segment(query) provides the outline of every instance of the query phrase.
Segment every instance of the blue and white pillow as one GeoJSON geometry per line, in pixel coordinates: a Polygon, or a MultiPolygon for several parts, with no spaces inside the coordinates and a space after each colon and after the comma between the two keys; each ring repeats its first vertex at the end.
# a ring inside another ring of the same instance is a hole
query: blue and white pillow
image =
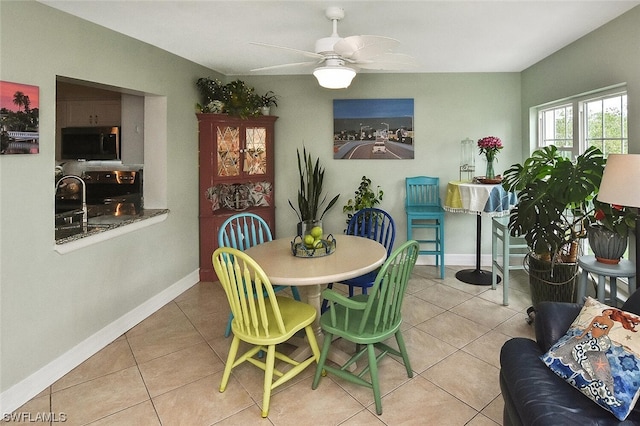
{"type": "Polygon", "coordinates": [[[621,421],[625,420],[634,407],[640,393],[640,317],[636,315],[603,304],[589,297],[580,313],[567,332],[541,359],[551,370],[596,403],[610,412],[621,421]]]}

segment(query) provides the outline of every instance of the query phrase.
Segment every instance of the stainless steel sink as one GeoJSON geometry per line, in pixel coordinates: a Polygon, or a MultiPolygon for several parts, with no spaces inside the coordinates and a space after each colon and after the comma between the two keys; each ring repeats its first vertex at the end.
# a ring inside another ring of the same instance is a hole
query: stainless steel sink
{"type": "Polygon", "coordinates": [[[80,208],[75,210],[70,210],[55,214],[55,225],[56,227],[60,226],[64,226],[78,223],[82,226],[83,212],[80,208]]]}
{"type": "Polygon", "coordinates": [[[140,217],[135,215],[100,215],[88,218],[85,228],[82,223],[83,217],[83,210],[74,210],[61,213],[55,215],[55,239],[57,240],[70,237],[79,234],[93,234],[108,230],[119,225],[123,224],[128,221],[140,217]]]}
{"type": "Polygon", "coordinates": [[[83,210],[72,210],[61,213],[55,214],[55,239],[65,238],[83,232],[83,210]]]}

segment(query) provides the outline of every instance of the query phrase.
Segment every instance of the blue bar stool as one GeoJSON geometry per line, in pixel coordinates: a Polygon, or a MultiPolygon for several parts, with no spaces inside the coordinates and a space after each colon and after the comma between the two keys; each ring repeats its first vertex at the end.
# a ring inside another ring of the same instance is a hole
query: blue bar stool
{"type": "Polygon", "coordinates": [[[421,246],[419,255],[435,255],[435,265],[440,268],[440,278],[444,279],[445,274],[444,255],[444,244],[445,236],[444,231],[445,211],[442,206],[439,191],[439,177],[418,176],[405,178],[406,190],[405,208],[407,219],[407,240],[416,240],[421,246]],[[412,232],[418,229],[427,230],[419,237],[412,232]]]}
{"type": "MultiPolygon", "coordinates": [[[[617,278],[624,277],[630,278],[635,277],[636,272],[634,263],[626,259],[621,259],[618,264],[606,264],[597,261],[593,255],[579,256],[578,263],[582,271],[579,279],[577,295],[577,303],[583,303],[586,293],[587,282],[589,273],[596,275],[598,280],[597,289],[597,298],[601,303],[605,303],[605,281],[606,277],[610,277],[610,304],[617,307],[617,278]]],[[[629,294],[632,294],[636,289],[629,286],[629,294]]]]}
{"type": "Polygon", "coordinates": [[[503,305],[508,306],[509,270],[524,269],[523,262],[513,265],[510,264],[511,257],[523,259],[530,250],[524,238],[516,237],[511,237],[508,227],[509,216],[492,217],[492,289],[495,290],[498,282],[498,271],[502,272],[503,294],[503,305]],[[500,240],[502,245],[501,257],[498,251],[498,240],[500,240]],[[502,265],[499,260],[500,256],[502,259],[502,265]]]}

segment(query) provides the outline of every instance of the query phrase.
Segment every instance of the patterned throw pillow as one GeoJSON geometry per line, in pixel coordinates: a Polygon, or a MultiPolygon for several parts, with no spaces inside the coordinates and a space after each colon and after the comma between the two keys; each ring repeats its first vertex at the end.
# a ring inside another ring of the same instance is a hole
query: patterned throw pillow
{"type": "Polygon", "coordinates": [[[633,408],[640,393],[640,317],[603,304],[589,297],[580,313],[567,332],[541,359],[555,373],[602,407],[609,411],[622,422],[633,408]]]}

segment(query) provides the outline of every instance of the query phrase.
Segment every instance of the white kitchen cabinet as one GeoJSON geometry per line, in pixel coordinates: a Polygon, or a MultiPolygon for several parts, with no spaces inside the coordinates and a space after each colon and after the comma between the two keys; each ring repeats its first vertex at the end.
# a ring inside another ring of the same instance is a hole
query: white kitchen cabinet
{"type": "Polygon", "coordinates": [[[65,127],[110,126],[121,126],[121,102],[118,100],[106,100],[104,101],[63,101],[66,105],[66,119],[65,127]]]}

